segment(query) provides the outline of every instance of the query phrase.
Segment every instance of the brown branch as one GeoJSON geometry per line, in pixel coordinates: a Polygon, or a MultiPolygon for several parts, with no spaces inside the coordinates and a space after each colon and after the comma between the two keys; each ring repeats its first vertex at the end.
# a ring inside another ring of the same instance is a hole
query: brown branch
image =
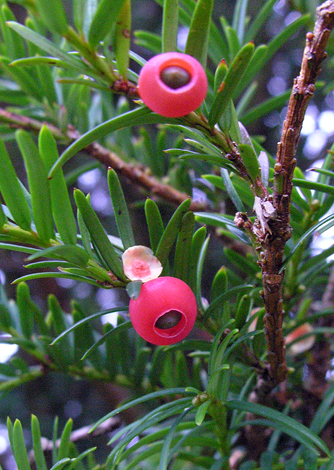
{"type": "MultiPolygon", "coordinates": [[[[315,396],[320,399],[322,399],[324,394],[327,389],[329,384],[328,377],[328,373],[331,368],[331,360],[332,356],[331,349],[332,335],[322,335],[317,341],[310,352],[310,355],[307,366],[307,374],[305,374],[304,387],[313,397],[315,396]]],[[[331,270],[327,285],[320,302],[314,302],[311,309],[315,312],[319,312],[326,309],[334,309],[334,266],[331,270]]],[[[317,323],[320,327],[334,328],[334,315],[327,315],[320,318],[317,323]]]]}
{"type": "MultiPolygon", "coordinates": [[[[70,442],[76,442],[86,440],[90,440],[94,437],[99,436],[106,434],[108,436],[110,432],[111,432],[120,427],[121,423],[119,417],[114,417],[106,420],[91,433],[90,434],[91,425],[85,426],[71,432],[70,437],[70,442]]],[[[61,443],[61,439],[57,439],[55,442],[49,439],[42,436],[40,442],[42,450],[46,458],[47,462],[49,462],[51,454],[54,448],[59,449],[61,443]]],[[[36,468],[36,458],[34,450],[31,450],[28,455],[29,461],[33,468],[36,468]]]]}
{"type": "MultiPolygon", "coordinates": [[[[3,108],[0,108],[0,121],[9,125],[10,128],[17,129],[21,129],[34,132],[39,132],[43,124],[43,123],[37,120],[24,115],[20,115],[9,111],[3,108]]],[[[49,123],[47,123],[50,130],[55,138],[62,141],[67,140],[68,144],[72,139],[73,141],[73,136],[65,136],[61,130],[55,126],[49,123]]]]}
{"type": "MultiPolygon", "coordinates": [[[[334,305],[334,267],[332,267],[328,282],[322,297],[321,304],[321,309],[332,308],[334,305]]],[[[319,311],[319,306],[318,309],[319,311]]]]}
{"type": "MultiPolygon", "coordinates": [[[[95,142],[84,149],[87,154],[114,169],[118,174],[123,176],[143,188],[147,190],[150,194],[158,196],[172,203],[177,205],[181,204],[184,200],[189,198],[188,194],[181,192],[169,185],[162,183],[154,177],[150,175],[148,169],[138,167],[140,166],[126,163],[117,155],[99,144],[95,142]]],[[[195,201],[192,201],[191,210],[196,211],[204,210],[206,204],[195,201]]]]}
{"type": "Polygon", "coordinates": [[[260,261],[263,283],[263,298],[266,310],[265,319],[265,330],[268,346],[268,375],[265,379],[261,377],[257,389],[258,396],[274,387],[285,379],[288,371],[286,363],[284,337],[282,331],[282,324],[284,315],[282,289],[284,273],[282,269],[283,254],[285,245],[291,235],[290,216],[290,205],[293,173],[296,163],[295,155],[307,106],[314,93],[316,80],[321,70],[321,63],[326,56],[325,50],[331,31],[334,26],[334,0],[328,0],[317,9],[317,19],[313,33],[307,33],[306,41],[300,73],[295,80],[288,106],[287,116],[283,126],[281,139],[278,144],[274,180],[273,206],[276,211],[275,217],[267,220],[268,225],[265,230],[258,230],[258,237],[261,250],[260,261]]]}
{"type": "MultiPolygon", "coordinates": [[[[104,164],[114,169],[118,174],[123,176],[135,184],[145,189],[150,193],[176,205],[181,204],[185,199],[189,198],[189,195],[178,190],[167,184],[163,184],[156,178],[150,174],[148,169],[142,166],[132,164],[124,162],[116,153],[97,143],[93,142],[81,151],[104,164]]],[[[19,115],[8,111],[0,107],[0,121],[7,123],[11,128],[20,129],[24,129],[28,131],[39,132],[44,123],[26,116],[19,115]]],[[[47,125],[56,139],[65,142],[69,144],[80,137],[79,131],[69,125],[66,135],[54,125],[47,123],[47,125]]],[[[198,211],[207,209],[207,205],[196,201],[192,201],[191,210],[198,211]]]]}

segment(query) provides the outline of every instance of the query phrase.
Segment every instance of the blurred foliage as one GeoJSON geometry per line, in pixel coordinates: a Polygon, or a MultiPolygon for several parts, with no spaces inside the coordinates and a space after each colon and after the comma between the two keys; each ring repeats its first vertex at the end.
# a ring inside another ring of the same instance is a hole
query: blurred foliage
{"type": "MultiPolygon", "coordinates": [[[[31,446],[27,445],[20,420],[7,419],[9,439],[18,470],[72,469],[230,469],[232,458],[239,450],[243,460],[239,469],[331,469],[333,446],[322,434],[333,418],[333,385],[329,385],[309,420],[302,416],[308,405],[304,373],[312,361],[311,353],[288,354],[289,377],[270,407],[247,401],[256,383],[256,371],[265,365],[267,354],[263,323],[262,281],[258,254],[250,234],[234,225],[234,213],[239,210],[254,220],[254,187],[259,179],[272,192],[275,138],[263,142],[262,118],[282,110],[291,91],[267,97],[261,92],[269,76],[265,74],[277,53],[291,48],[295,41],[301,49],[305,32],[313,27],[315,1],[290,2],[292,8],[301,12],[267,39],[263,39],[277,1],[255,2],[254,7],[245,0],[226,5],[226,16],[209,0],[157,1],[156,11],[162,12],[162,27],[134,31],[134,45],[123,31],[131,26],[131,6],[129,0],[72,0],[69,11],[60,0],[16,0],[25,19],[17,22],[10,3],[0,1],[0,95],[1,99],[0,188],[0,249],[24,254],[25,268],[34,271],[16,278],[16,299],[9,298],[3,285],[0,291],[0,342],[19,346],[20,353],[0,365],[0,389],[3,395],[48,375],[86,381],[93,386],[104,384],[121,389],[126,399],[119,407],[96,418],[93,430],[136,406],[131,418],[115,422],[115,431],[106,430],[109,441],[103,456],[93,446],[82,450],[74,442],[71,418],[60,431],[55,418],[51,440],[51,462],[46,462],[38,417],[31,415],[31,446]],[[132,330],[125,303],[102,310],[71,299],[69,309],[62,308],[62,300],[49,290],[45,309],[34,299],[29,286],[36,279],[66,279],[105,289],[126,288],[129,282],[123,272],[121,257],[123,250],[138,243],[141,231],[164,267],[163,275],[173,275],[187,282],[196,295],[198,310],[197,328],[183,341],[171,346],[150,346],[132,330]],[[210,88],[202,108],[182,118],[168,119],[151,112],[140,102],[136,86],[138,73],[147,56],[176,48],[198,58],[206,66],[210,88]],[[90,197],[77,188],[72,195],[67,189],[98,164],[92,157],[113,167],[106,176],[113,216],[113,230],[107,230],[90,197]],[[246,426],[258,426],[268,445],[256,461],[249,458],[245,432],[246,426]],[[227,156],[238,146],[247,175],[227,156]],[[174,190],[185,199],[176,209],[170,202],[169,193],[174,190]],[[191,199],[200,195],[205,210],[191,211],[191,199]],[[116,173],[126,165],[131,186],[116,173]],[[139,222],[133,222],[135,209],[139,207],[144,215],[139,222]],[[185,44],[178,44],[182,31],[187,33],[185,44]],[[114,324],[104,319],[112,312],[116,319],[114,324]],[[133,204],[123,187],[133,192],[133,204]],[[134,183],[145,188],[135,193],[134,183]],[[149,178],[146,186],[138,175],[149,178]]],[[[308,322],[313,325],[312,333],[318,346],[333,334],[333,325],[325,321],[333,316],[333,307],[317,302],[325,291],[332,264],[333,246],[314,254],[312,240],[334,226],[332,148],[311,181],[300,168],[306,166],[301,158],[295,171],[291,210],[292,237],[287,244],[284,257],[284,334],[308,322]]],[[[318,92],[330,93],[333,83],[324,72],[318,92]]],[[[333,64],[331,39],[327,67],[333,64]]],[[[142,2],[134,2],[134,11],[142,2]]]]}

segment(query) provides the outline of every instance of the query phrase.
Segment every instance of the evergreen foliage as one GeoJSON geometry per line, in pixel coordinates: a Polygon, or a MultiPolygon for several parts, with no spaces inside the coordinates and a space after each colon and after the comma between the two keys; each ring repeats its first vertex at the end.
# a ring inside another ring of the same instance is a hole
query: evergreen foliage
{"type": "Polygon", "coordinates": [[[21,353],[0,366],[0,390],[3,394],[54,371],[78,379],[121,386],[131,397],[91,425],[91,432],[130,408],[137,410],[134,422],[116,422],[104,462],[94,447],[81,451],[74,442],[71,418],[61,431],[55,416],[51,463],[46,461],[38,416],[31,415],[32,448],[27,445],[20,420],[7,418],[8,436],[18,470],[57,470],[204,469],[333,469],[334,448],[326,430],[333,430],[332,340],[334,332],[333,245],[315,254],[311,241],[334,226],[333,145],[320,168],[312,168],[313,179],[309,179],[304,156],[296,149],[307,105],[314,92],[324,100],[334,87],[327,69],[333,65],[333,41],[329,36],[334,26],[334,1],[329,0],[316,10],[313,0],[290,2],[301,12],[263,45],[261,33],[273,15],[275,0],[265,0],[255,12],[246,0],[235,1],[232,18],[215,15],[213,0],[156,0],[162,11],[161,34],[137,29],[133,34],[137,49],[132,51],[131,0],[72,0],[70,10],[59,0],[0,1],[0,198],[0,249],[24,253],[26,274],[15,279],[16,299],[8,299],[7,286],[0,285],[0,343],[18,345],[21,353]],[[37,279],[62,278],[92,285],[95,289],[124,289],[133,297],[140,295],[140,282],[129,280],[123,272],[122,252],[140,242],[140,234],[133,219],[133,206],[140,207],[149,245],[163,267],[162,276],[175,276],[188,284],[195,294],[198,311],[195,331],[181,342],[166,346],[153,346],[135,334],[128,316],[128,304],[93,312],[73,297],[69,312],[51,291],[44,312],[33,299],[29,282],[37,279]],[[177,50],[179,27],[186,28],[187,39],[182,51],[196,58],[206,69],[209,87],[205,103],[185,117],[167,118],[150,111],[140,100],[137,89],[138,73],[147,60],[136,51],[146,49],[146,56],[177,50]],[[254,132],[260,119],[286,106],[291,91],[261,100],[262,73],[277,54],[299,40],[302,49],[305,32],[313,29],[315,20],[317,27],[307,37],[300,75],[295,82],[277,155],[270,153],[276,142],[267,142],[254,132]],[[79,189],[70,189],[80,176],[97,167],[103,172],[109,189],[115,232],[106,228],[90,197],[79,189]],[[326,370],[315,374],[321,351],[326,355],[326,370]],[[132,203],[125,189],[129,183],[140,190],[132,203]],[[315,84],[326,49],[329,55],[323,66],[322,81],[315,84]],[[25,14],[24,22],[15,20],[16,2],[25,14]],[[104,315],[117,314],[116,325],[102,322],[104,315]],[[311,402],[317,404],[312,416],[302,416],[311,402]],[[304,340],[311,337],[316,344],[302,351],[304,340]],[[290,336],[305,324],[312,329],[290,336]],[[217,243],[220,266],[214,271],[217,243]],[[311,376],[309,388],[305,382],[304,370],[311,376]]]}

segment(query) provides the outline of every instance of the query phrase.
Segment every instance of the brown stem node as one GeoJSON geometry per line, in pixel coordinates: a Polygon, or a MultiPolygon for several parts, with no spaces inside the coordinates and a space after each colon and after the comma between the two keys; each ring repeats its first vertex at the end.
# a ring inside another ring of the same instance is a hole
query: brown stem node
{"type": "MultiPolygon", "coordinates": [[[[255,392],[256,400],[260,399],[264,390],[270,391],[287,377],[288,369],[286,364],[284,339],[282,331],[283,315],[283,299],[282,288],[283,280],[282,263],[285,244],[291,235],[290,216],[290,206],[293,174],[296,163],[296,151],[307,106],[315,91],[315,82],[321,70],[321,64],[326,56],[325,50],[331,32],[334,27],[334,0],[328,0],[317,9],[317,18],[313,33],[307,33],[305,46],[300,73],[294,81],[294,85],[289,101],[286,119],[284,122],[281,139],[277,147],[277,152],[274,179],[273,205],[276,211],[275,219],[271,221],[270,228],[262,223],[262,234],[258,236],[258,241],[261,245],[262,254],[260,263],[262,271],[263,287],[263,296],[266,312],[264,317],[265,331],[268,347],[268,374],[260,376],[255,392]]],[[[263,197],[259,203],[260,207],[263,203],[263,197]]]]}

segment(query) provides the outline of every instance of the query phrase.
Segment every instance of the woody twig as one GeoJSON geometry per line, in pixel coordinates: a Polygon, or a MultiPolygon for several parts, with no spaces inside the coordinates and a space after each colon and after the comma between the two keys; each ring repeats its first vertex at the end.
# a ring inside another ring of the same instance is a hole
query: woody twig
{"type": "MultiPolygon", "coordinates": [[[[167,184],[163,183],[149,173],[148,169],[141,165],[124,162],[116,153],[101,145],[96,142],[93,142],[81,151],[104,164],[114,169],[118,174],[123,176],[136,185],[147,190],[149,194],[162,198],[164,200],[176,205],[180,205],[185,199],[189,198],[189,195],[178,190],[167,184]]],[[[0,122],[6,123],[10,127],[16,129],[24,129],[28,131],[39,132],[44,123],[26,116],[22,116],[2,108],[0,108],[0,122]]],[[[67,144],[69,144],[80,137],[79,131],[69,125],[66,134],[60,129],[52,124],[47,123],[50,130],[56,139],[67,144]]],[[[195,211],[204,210],[207,208],[205,203],[192,201],[191,209],[195,211]]]]}
{"type": "Polygon", "coordinates": [[[280,142],[278,143],[274,179],[274,187],[272,203],[275,213],[272,217],[266,219],[268,225],[259,227],[258,241],[261,251],[259,263],[261,267],[263,280],[263,298],[266,311],[264,321],[268,347],[268,375],[259,379],[257,394],[262,395],[286,379],[287,371],[284,340],[282,331],[283,311],[283,303],[282,288],[284,273],[282,269],[283,255],[285,244],[291,236],[290,215],[290,206],[293,174],[296,163],[296,151],[307,106],[314,93],[316,80],[321,70],[321,64],[326,56],[325,50],[329,37],[334,26],[334,0],[328,0],[317,9],[317,17],[313,33],[307,33],[300,74],[295,80],[289,101],[287,115],[284,124],[280,142]]]}

